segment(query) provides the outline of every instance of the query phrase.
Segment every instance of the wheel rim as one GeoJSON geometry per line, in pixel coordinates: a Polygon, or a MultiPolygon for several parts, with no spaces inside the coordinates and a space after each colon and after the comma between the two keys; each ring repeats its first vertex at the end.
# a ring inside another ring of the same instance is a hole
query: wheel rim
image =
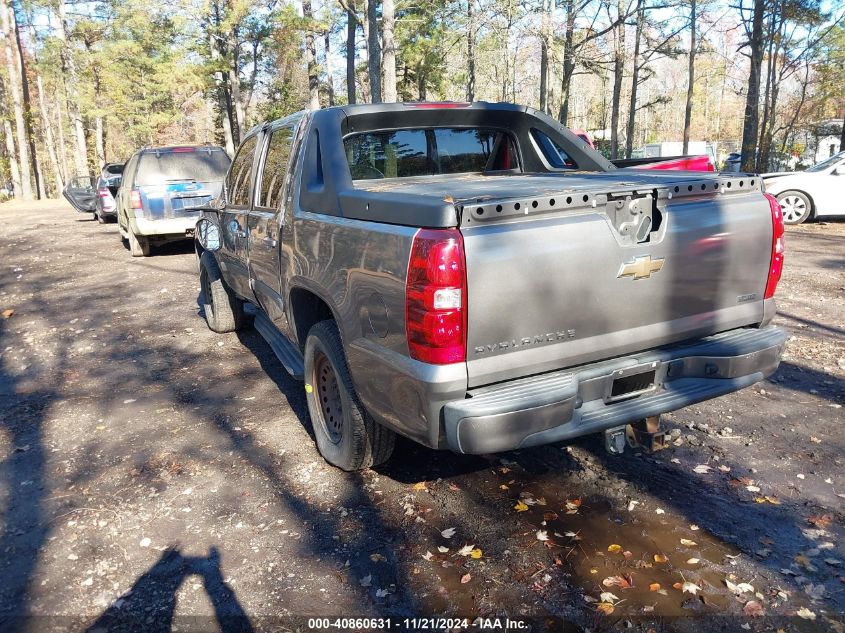
{"type": "Polygon", "coordinates": [[[342,439],[343,425],[343,411],[339,385],[335,371],[327,356],[318,350],[315,355],[313,380],[316,390],[320,418],[320,423],[329,439],[334,444],[339,444],[342,439]]]}
{"type": "Polygon", "coordinates": [[[785,222],[796,222],[802,218],[806,212],[807,207],[805,201],[799,197],[794,195],[787,195],[780,199],[780,202],[785,222]]]}

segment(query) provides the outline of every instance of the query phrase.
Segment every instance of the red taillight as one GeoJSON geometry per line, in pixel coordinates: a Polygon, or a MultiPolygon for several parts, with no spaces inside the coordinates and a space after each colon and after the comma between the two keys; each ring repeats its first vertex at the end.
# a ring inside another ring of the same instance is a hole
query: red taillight
{"type": "Polygon", "coordinates": [[[771,257],[766,287],[764,297],[766,299],[773,297],[782,274],[785,250],[784,245],[784,236],[785,230],[782,210],[780,204],[775,197],[769,194],[764,194],[770,205],[773,229],[772,238],[771,257]]]}
{"type": "Polygon", "coordinates": [[[189,153],[194,152],[196,151],[194,147],[175,147],[170,150],[174,153],[189,153]]]}
{"type": "Polygon", "coordinates": [[[466,361],[466,275],[462,234],[456,229],[435,230],[431,229],[420,229],[413,238],[406,285],[406,332],[411,358],[439,365],[466,361]]]}
{"type": "Polygon", "coordinates": [[[110,193],[109,189],[105,188],[99,188],[98,191],[98,196],[102,198],[107,198],[110,194],[110,193]]]}
{"type": "Polygon", "coordinates": [[[142,202],[140,192],[134,189],[130,191],[131,209],[142,209],[142,202]]]}

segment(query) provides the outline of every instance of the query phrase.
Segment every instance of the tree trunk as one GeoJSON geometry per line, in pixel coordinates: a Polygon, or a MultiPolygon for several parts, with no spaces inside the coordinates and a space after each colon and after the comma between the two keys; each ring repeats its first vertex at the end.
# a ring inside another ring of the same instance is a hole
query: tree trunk
{"type": "Polygon", "coordinates": [[[542,7],[541,33],[540,44],[541,49],[539,87],[539,109],[543,112],[547,112],[548,104],[548,75],[549,57],[548,53],[549,41],[549,26],[548,3],[555,0],[543,0],[542,7]]]}
{"type": "Polygon", "coordinates": [[[335,97],[331,58],[330,36],[331,34],[331,12],[327,3],[326,8],[326,17],[327,27],[323,34],[324,40],[327,91],[328,105],[330,107],[335,105],[335,97]]]}
{"type": "Polygon", "coordinates": [[[19,199],[21,188],[21,177],[14,140],[14,135],[11,123],[5,115],[3,118],[3,129],[5,138],[6,150],[9,160],[14,196],[19,199]]]}
{"type": "Polygon", "coordinates": [[[467,0],[467,23],[468,27],[467,40],[467,101],[472,103],[475,99],[476,79],[475,42],[476,33],[475,28],[474,5],[474,0],[467,0]]]}
{"type": "Polygon", "coordinates": [[[38,92],[39,109],[45,138],[44,142],[50,162],[55,182],[57,194],[60,195],[64,185],[63,178],[57,153],[54,139],[52,122],[47,109],[44,94],[43,82],[41,76],[36,69],[36,85],[38,92]]]}
{"type": "Polygon", "coordinates": [[[697,45],[697,38],[696,34],[697,22],[697,7],[696,0],[690,0],[690,49],[688,61],[688,85],[685,108],[682,155],[688,154],[689,148],[691,120],[694,90],[695,70],[695,60],[697,45]]]}
{"type": "Polygon", "coordinates": [[[637,97],[639,78],[639,60],[642,32],[644,24],[645,12],[642,2],[642,0],[638,0],[636,7],[636,19],[635,38],[632,65],[632,84],[630,97],[626,135],[625,150],[625,158],[631,158],[633,150],[637,104],[637,97]]]}
{"type": "Polygon", "coordinates": [[[235,138],[233,132],[233,113],[230,94],[227,86],[226,75],[222,68],[222,58],[221,45],[217,33],[223,21],[219,0],[214,0],[210,7],[212,11],[207,28],[207,34],[211,59],[214,69],[215,93],[223,135],[225,148],[229,156],[233,157],[236,149],[235,138]]]}
{"type": "Polygon", "coordinates": [[[59,25],[58,36],[61,42],[61,54],[63,77],[67,98],[68,115],[70,119],[74,143],[74,165],[79,175],[88,175],[87,157],[88,153],[84,125],[80,109],[76,88],[78,82],[75,63],[67,37],[68,25],[64,2],[58,2],[59,25]]]}
{"type": "Polygon", "coordinates": [[[618,23],[616,29],[614,59],[614,71],[611,110],[611,159],[618,159],[619,147],[619,140],[618,135],[621,104],[621,94],[624,71],[625,55],[625,15],[626,9],[624,0],[618,0],[617,9],[617,17],[618,23]]]}
{"type": "Polygon", "coordinates": [[[742,157],[741,167],[743,171],[751,172],[755,170],[759,117],[760,77],[763,57],[763,22],[766,0],[754,0],[751,35],[749,39],[750,55],[750,62],[748,86],[743,123],[743,132],[741,153],[742,157]]]}
{"type": "Polygon", "coordinates": [[[574,0],[564,0],[564,7],[566,12],[563,59],[563,64],[561,82],[561,105],[559,113],[559,120],[564,126],[568,125],[569,95],[571,80],[575,70],[574,47],[574,36],[575,14],[574,0]]]}
{"type": "Polygon", "coordinates": [[[842,128],[840,136],[840,151],[845,151],[845,117],[843,117],[842,128]]]}
{"type": "Polygon", "coordinates": [[[246,127],[245,114],[241,97],[240,66],[238,32],[237,27],[232,27],[226,35],[226,50],[228,54],[228,67],[227,71],[228,85],[232,111],[234,115],[232,122],[233,143],[238,146],[246,127]]]}
{"type": "Polygon", "coordinates": [[[383,77],[383,101],[392,103],[397,101],[396,82],[396,53],[394,37],[395,15],[394,0],[382,0],[382,17],[383,61],[382,65],[383,77]]]}
{"type": "Polygon", "coordinates": [[[15,191],[15,197],[19,197],[25,200],[33,199],[31,177],[31,169],[29,153],[29,145],[26,132],[26,126],[24,114],[23,97],[20,80],[20,68],[16,64],[13,50],[14,42],[14,33],[11,24],[11,9],[6,0],[2,0],[0,4],[6,64],[8,79],[8,90],[11,100],[15,124],[18,167],[20,171],[20,189],[15,191]]]}
{"type": "Polygon", "coordinates": [[[305,39],[306,47],[306,58],[308,79],[309,95],[309,108],[313,110],[320,110],[318,67],[316,57],[316,47],[314,27],[314,21],[312,9],[311,0],[303,0],[302,4],[303,8],[303,13],[306,23],[305,39]]]}
{"type": "Polygon", "coordinates": [[[34,176],[38,200],[46,197],[40,162],[36,149],[35,138],[32,129],[32,122],[34,115],[31,104],[31,96],[24,53],[20,36],[20,30],[13,4],[10,5],[9,16],[14,31],[16,48],[19,59],[19,65],[24,111],[26,136],[29,144],[29,154],[31,162],[31,168],[34,176]]]}
{"type": "Polygon", "coordinates": [[[371,103],[382,103],[381,77],[381,51],[379,39],[379,30],[378,26],[376,0],[367,0],[368,44],[368,70],[370,83],[371,103]]]}
{"type": "Polygon", "coordinates": [[[347,11],[347,29],[346,52],[346,68],[347,98],[349,104],[356,104],[356,75],[355,54],[356,46],[357,18],[352,10],[352,5],[347,11]]]}

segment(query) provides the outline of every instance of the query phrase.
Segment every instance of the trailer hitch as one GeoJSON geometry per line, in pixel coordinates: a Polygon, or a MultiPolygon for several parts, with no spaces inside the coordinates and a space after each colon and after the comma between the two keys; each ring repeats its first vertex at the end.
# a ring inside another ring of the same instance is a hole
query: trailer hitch
{"type": "Polygon", "coordinates": [[[651,416],[631,423],[626,426],[626,436],[628,445],[634,448],[640,448],[650,453],[664,449],[668,445],[665,434],[661,427],[660,416],[651,416]]]}

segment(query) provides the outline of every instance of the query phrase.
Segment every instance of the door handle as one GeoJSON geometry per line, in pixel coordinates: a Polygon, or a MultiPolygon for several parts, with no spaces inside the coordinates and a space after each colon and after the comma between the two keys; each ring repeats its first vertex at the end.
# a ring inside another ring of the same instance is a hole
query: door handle
{"type": "Polygon", "coordinates": [[[262,242],[265,246],[269,248],[273,248],[277,246],[278,242],[277,240],[271,237],[263,237],[262,242]]]}

